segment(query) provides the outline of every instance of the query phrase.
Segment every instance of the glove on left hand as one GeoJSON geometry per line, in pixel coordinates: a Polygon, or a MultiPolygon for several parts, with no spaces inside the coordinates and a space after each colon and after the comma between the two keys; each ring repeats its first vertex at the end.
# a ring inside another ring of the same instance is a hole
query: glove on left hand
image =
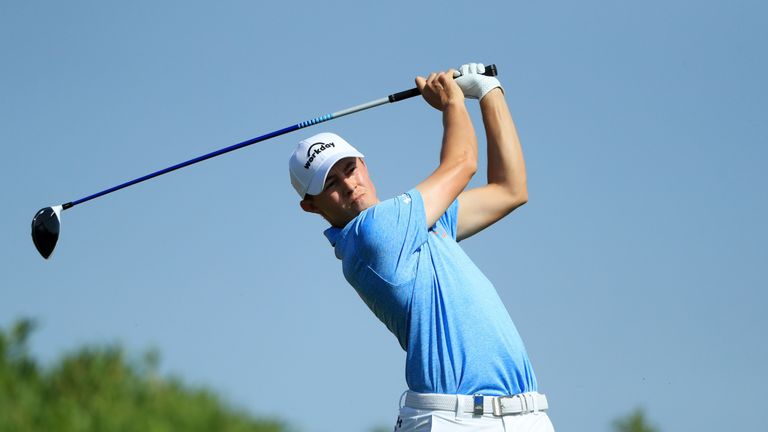
{"type": "Polygon", "coordinates": [[[467,98],[482,100],[485,95],[493,89],[499,87],[503,92],[503,88],[497,78],[488,76],[482,75],[485,71],[485,66],[481,63],[469,63],[461,66],[454,74],[455,80],[467,98]]]}

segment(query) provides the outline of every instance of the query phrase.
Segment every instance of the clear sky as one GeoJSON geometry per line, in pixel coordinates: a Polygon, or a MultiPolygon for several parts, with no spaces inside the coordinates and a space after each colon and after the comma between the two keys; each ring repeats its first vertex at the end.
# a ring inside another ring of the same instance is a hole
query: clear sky
{"type": "MultiPolygon", "coordinates": [[[[259,144],[78,206],[64,213],[61,239],[51,260],[42,260],[31,243],[29,223],[37,209],[70,201],[210,151],[308,119],[413,87],[414,76],[472,61],[497,64],[527,159],[530,203],[463,245],[495,284],[526,342],[542,391],[550,397],[552,419],[560,430],[608,431],[612,419],[642,405],[663,431],[758,430],[768,424],[765,390],[768,385],[767,245],[768,6],[760,1],[360,2],[0,1],[0,170],[3,210],[0,214],[0,326],[26,315],[40,320],[32,350],[47,362],[85,343],[119,342],[135,353],[157,346],[163,370],[217,390],[236,405],[256,413],[280,416],[305,431],[364,430],[393,424],[404,381],[404,352],[344,280],[318,217],[302,213],[288,177],[286,160],[298,139],[326,130],[337,132],[364,152],[382,199],[412,188],[436,167],[441,136],[440,115],[418,99],[384,106],[259,144]]],[[[468,102],[483,142],[477,103],[468,102]]]]}

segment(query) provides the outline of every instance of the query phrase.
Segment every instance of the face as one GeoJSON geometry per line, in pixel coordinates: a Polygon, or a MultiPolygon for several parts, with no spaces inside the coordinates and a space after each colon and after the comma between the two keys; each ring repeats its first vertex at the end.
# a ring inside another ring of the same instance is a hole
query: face
{"type": "Polygon", "coordinates": [[[301,201],[301,206],[305,211],[320,214],[334,226],[342,227],[364,210],[378,203],[375,187],[370,179],[365,163],[362,159],[351,157],[342,159],[335,164],[328,174],[323,190],[320,194],[310,197],[301,201]]]}

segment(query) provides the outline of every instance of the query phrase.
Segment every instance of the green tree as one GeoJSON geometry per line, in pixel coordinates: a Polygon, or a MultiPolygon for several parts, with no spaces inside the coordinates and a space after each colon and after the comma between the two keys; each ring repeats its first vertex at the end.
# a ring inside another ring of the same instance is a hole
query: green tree
{"type": "Polygon", "coordinates": [[[657,428],[650,425],[646,419],[644,411],[638,408],[627,416],[614,421],[613,425],[616,432],[660,432],[657,428]]]}
{"type": "Polygon", "coordinates": [[[119,346],[84,347],[64,356],[51,367],[42,368],[29,352],[27,342],[36,324],[27,318],[16,322],[8,333],[0,328],[0,431],[40,431],[85,432],[136,431],[149,432],[182,431],[279,432],[288,431],[284,423],[270,419],[258,419],[247,413],[230,406],[209,390],[187,386],[180,379],[160,377],[157,372],[158,356],[156,352],[148,352],[139,360],[131,361],[119,346]]]}

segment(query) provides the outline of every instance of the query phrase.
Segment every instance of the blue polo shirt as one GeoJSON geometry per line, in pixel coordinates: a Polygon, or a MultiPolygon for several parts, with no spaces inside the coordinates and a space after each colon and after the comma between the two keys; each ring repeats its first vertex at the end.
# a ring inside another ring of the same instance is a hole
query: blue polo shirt
{"type": "Polygon", "coordinates": [[[342,263],[344,276],[371,310],[396,337],[406,353],[406,380],[410,390],[421,393],[507,395],[537,390],[536,379],[522,341],[507,311],[492,284],[463,251],[456,240],[458,201],[454,201],[434,226],[427,228],[424,206],[420,192],[413,190],[364,210],[343,228],[330,228],[324,232],[342,263]]]}

